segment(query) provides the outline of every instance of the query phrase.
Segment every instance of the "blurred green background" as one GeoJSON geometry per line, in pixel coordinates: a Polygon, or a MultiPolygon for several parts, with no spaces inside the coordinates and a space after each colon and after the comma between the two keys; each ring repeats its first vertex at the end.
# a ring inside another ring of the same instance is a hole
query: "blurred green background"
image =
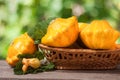
{"type": "MultiPolygon", "coordinates": [[[[5,59],[7,52],[8,47],[14,38],[25,32],[25,31],[36,24],[36,23],[45,18],[54,17],[63,17],[65,18],[74,15],[78,17],[79,22],[89,22],[95,19],[104,19],[108,20],[111,25],[116,29],[119,31],[120,31],[120,0],[0,0],[0,59],[5,59]]],[[[118,40],[117,43],[120,43],[120,40],[118,40]]]]}

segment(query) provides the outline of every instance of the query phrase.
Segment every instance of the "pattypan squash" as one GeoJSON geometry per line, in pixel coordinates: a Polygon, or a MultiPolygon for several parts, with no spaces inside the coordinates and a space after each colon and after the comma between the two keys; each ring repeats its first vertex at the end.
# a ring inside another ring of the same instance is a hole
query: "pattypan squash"
{"type": "Polygon", "coordinates": [[[93,21],[80,32],[80,37],[83,42],[88,48],[95,49],[113,49],[111,48],[115,47],[115,43],[119,36],[119,32],[113,29],[109,23],[105,20],[95,20],[93,21]]]}
{"type": "Polygon", "coordinates": [[[36,47],[34,43],[34,41],[30,36],[29,37],[27,33],[25,33],[20,36],[14,39],[10,46],[9,45],[8,52],[6,60],[8,63],[9,64],[12,66],[16,66],[15,65],[18,61],[20,59],[17,58],[18,54],[32,54],[36,51],[36,47]]]}
{"type": "Polygon", "coordinates": [[[46,35],[41,39],[41,43],[47,45],[47,46],[60,47],[67,47],[74,43],[78,37],[79,31],[78,22],[76,17],[74,16],[71,17],[66,19],[62,18],[57,18],[50,23],[48,27],[46,35]]]}

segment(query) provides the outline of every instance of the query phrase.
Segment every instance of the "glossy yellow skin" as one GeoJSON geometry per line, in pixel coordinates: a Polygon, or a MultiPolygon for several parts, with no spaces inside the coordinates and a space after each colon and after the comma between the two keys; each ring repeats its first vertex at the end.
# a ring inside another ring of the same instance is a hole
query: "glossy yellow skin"
{"type": "Polygon", "coordinates": [[[113,49],[111,48],[115,47],[115,43],[119,36],[119,32],[113,29],[110,25],[106,20],[95,20],[91,22],[90,25],[89,25],[82,30],[80,34],[80,37],[84,43],[88,48],[95,49],[113,49]]]}
{"type": "Polygon", "coordinates": [[[47,46],[60,47],[65,47],[69,46],[75,42],[78,36],[79,31],[77,18],[74,16],[71,17],[66,19],[60,18],[58,18],[51,22],[49,26],[48,27],[46,35],[42,38],[41,43],[47,45],[47,46]]]}
{"type": "Polygon", "coordinates": [[[85,27],[89,25],[90,24],[79,22],[78,24],[79,28],[79,32],[81,32],[85,27]]]}
{"type": "Polygon", "coordinates": [[[34,43],[34,41],[31,37],[30,38],[26,32],[25,34],[23,34],[20,36],[16,38],[15,38],[11,44],[8,49],[8,53],[6,59],[6,60],[8,63],[9,64],[12,66],[15,66],[16,62],[18,62],[17,54],[18,55],[19,54],[23,54],[27,53],[32,54],[36,51],[36,47],[34,43]]]}

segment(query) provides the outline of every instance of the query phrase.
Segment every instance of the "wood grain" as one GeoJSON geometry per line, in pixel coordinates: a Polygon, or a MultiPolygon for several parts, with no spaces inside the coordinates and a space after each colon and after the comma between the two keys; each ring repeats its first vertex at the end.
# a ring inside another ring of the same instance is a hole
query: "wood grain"
{"type": "Polygon", "coordinates": [[[116,69],[112,70],[57,70],[48,72],[44,72],[36,74],[19,75],[14,75],[12,68],[5,62],[7,61],[1,60],[0,61],[0,80],[120,80],[120,67],[119,65],[116,69]]]}

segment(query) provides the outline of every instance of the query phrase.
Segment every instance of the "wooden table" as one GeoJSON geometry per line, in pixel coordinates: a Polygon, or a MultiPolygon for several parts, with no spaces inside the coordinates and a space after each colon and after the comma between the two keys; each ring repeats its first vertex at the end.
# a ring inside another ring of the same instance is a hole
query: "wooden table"
{"type": "Polygon", "coordinates": [[[13,70],[4,60],[0,60],[0,80],[120,80],[120,66],[117,67],[117,69],[111,70],[57,70],[48,72],[44,72],[35,74],[19,75],[14,75],[13,70]]]}

